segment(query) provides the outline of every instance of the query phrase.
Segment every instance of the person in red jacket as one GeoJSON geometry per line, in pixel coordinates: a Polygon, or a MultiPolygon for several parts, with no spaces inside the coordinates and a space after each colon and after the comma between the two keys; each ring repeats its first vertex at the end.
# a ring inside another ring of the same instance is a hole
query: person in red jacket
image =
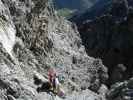
{"type": "Polygon", "coordinates": [[[54,68],[50,68],[48,71],[48,76],[49,82],[52,88],[52,91],[56,94],[61,97],[64,97],[65,95],[65,94],[64,90],[60,87],[61,85],[58,79],[58,77],[55,69],[54,68]]]}
{"type": "Polygon", "coordinates": [[[52,88],[53,88],[53,91],[56,87],[55,81],[57,74],[56,76],[56,72],[54,68],[50,68],[48,71],[48,78],[52,88]]]}

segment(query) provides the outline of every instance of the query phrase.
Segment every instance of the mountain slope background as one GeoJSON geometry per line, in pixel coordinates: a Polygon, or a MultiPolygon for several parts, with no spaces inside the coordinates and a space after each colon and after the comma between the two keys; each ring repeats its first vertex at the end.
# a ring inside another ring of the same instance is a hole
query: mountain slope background
{"type": "Polygon", "coordinates": [[[94,2],[95,4],[96,0],[77,0],[75,3],[75,0],[54,0],[56,7],[60,9],[63,8],[67,8],[72,9],[76,10],[74,9],[79,10],[84,10],[91,7],[93,4],[94,2]]]}
{"type": "Polygon", "coordinates": [[[73,0],[53,0],[56,10],[57,8],[57,13],[59,10],[59,15],[63,16],[67,18],[72,18],[70,17],[74,15],[72,14],[84,12],[85,10],[91,7],[95,4],[96,1],[99,1],[97,0],[75,0],[77,1],[73,0]],[[61,13],[60,12],[60,11],[68,13],[66,14],[68,15],[65,15],[61,13]]]}
{"type": "Polygon", "coordinates": [[[133,36],[132,35],[133,31],[132,30],[132,20],[133,16],[132,12],[133,12],[132,6],[132,1],[128,0],[102,0],[98,2],[97,2],[92,8],[88,9],[85,13],[77,15],[77,18],[76,16],[71,19],[71,20],[77,24],[81,37],[86,48],[87,53],[91,56],[98,57],[102,58],[105,65],[108,66],[109,70],[110,79],[108,84],[112,84],[116,82],[115,81],[119,82],[123,80],[128,79],[132,77],[132,70],[133,72],[132,65],[132,60],[133,56],[131,50],[132,52],[132,45],[133,47],[132,40],[133,36]],[[116,72],[115,71],[115,67],[117,70],[117,65],[120,65],[118,64],[123,64],[122,66],[124,65],[126,69],[126,71],[121,73],[121,77],[120,80],[115,77],[119,75],[112,75],[113,72],[118,73],[116,72]],[[113,79],[114,77],[114,81],[113,83],[113,79]],[[126,75],[124,74],[127,73],[126,75]]]}
{"type": "Polygon", "coordinates": [[[127,99],[131,100],[132,98],[132,94],[133,86],[132,88],[133,63],[133,52],[132,54],[133,43],[132,38],[133,40],[133,29],[132,31],[133,23],[133,4],[132,0],[99,0],[98,2],[93,5],[95,6],[93,6],[82,13],[78,14],[76,14],[71,18],[70,19],[71,21],[76,23],[83,43],[88,54],[89,55],[94,57],[98,57],[102,59],[105,66],[106,65],[107,66],[109,74],[109,79],[106,84],[111,88],[107,94],[107,98],[110,100],[123,100],[127,99]]]}
{"type": "Polygon", "coordinates": [[[91,20],[95,19],[95,18],[100,16],[108,11],[111,4],[112,0],[100,0],[96,2],[93,6],[88,9],[84,10],[83,12],[78,14],[76,12],[75,15],[74,14],[72,18],[69,19],[72,21],[77,23],[77,24],[84,21],[84,20],[91,19],[89,20],[93,19],[91,20]]]}

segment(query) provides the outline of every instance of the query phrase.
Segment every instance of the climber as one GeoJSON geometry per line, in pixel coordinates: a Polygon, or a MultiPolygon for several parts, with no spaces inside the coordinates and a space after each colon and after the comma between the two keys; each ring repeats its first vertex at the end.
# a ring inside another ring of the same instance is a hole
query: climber
{"type": "Polygon", "coordinates": [[[50,68],[48,71],[48,76],[49,82],[52,88],[51,89],[53,92],[54,93],[58,95],[59,96],[64,98],[65,97],[65,93],[63,89],[62,90],[61,85],[58,79],[58,76],[54,68],[50,68]]]}
{"type": "Polygon", "coordinates": [[[50,68],[48,71],[48,76],[49,82],[52,88],[53,92],[57,93],[59,90],[60,83],[59,82],[57,74],[54,68],[50,68]]]}

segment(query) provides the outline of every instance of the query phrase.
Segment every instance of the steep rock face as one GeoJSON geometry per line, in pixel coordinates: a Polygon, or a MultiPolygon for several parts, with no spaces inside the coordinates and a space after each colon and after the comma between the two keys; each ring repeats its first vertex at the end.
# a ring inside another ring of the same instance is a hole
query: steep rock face
{"type": "MultiPolygon", "coordinates": [[[[1,3],[0,10],[0,41],[1,45],[0,52],[0,71],[1,69],[0,78],[0,99],[3,100],[11,99],[12,100],[42,100],[41,94],[45,99],[50,96],[49,100],[53,100],[55,97],[48,94],[43,95],[42,93],[37,93],[36,88],[38,87],[34,83],[33,77],[35,73],[39,73],[47,77],[47,71],[49,67],[53,67],[56,69],[60,76],[63,76],[65,81],[63,85],[67,96],[66,100],[77,98],[69,95],[73,93],[72,91],[77,91],[85,90],[89,88],[92,90],[97,92],[108,77],[107,72],[108,72],[105,66],[103,65],[101,60],[92,58],[87,55],[81,42],[79,34],[75,26],[71,23],[56,15],[53,8],[48,0],[26,0],[28,1],[22,0],[0,0],[0,5],[1,3]]],[[[101,99],[102,95],[96,95],[97,100],[101,99]]],[[[96,93],[92,93],[92,97],[94,97],[96,93]]],[[[57,97],[57,100],[59,100],[62,98],[57,97]]],[[[87,92],[83,95],[88,95],[87,92]]]]}
{"type": "Polygon", "coordinates": [[[108,11],[108,12],[93,20],[86,20],[79,24],[79,29],[83,42],[86,47],[86,49],[87,53],[91,56],[98,57],[102,58],[105,65],[108,66],[109,70],[110,79],[108,84],[112,84],[116,82],[121,81],[125,79],[127,79],[132,76],[132,57],[133,59],[132,50],[133,43],[132,40],[132,34],[133,32],[131,26],[132,28],[132,9],[129,9],[128,5],[126,0],[114,0],[114,1],[111,7],[108,11]],[[115,71],[119,65],[120,64],[124,64],[123,67],[126,68],[126,71],[120,68],[119,71],[122,70],[121,72],[115,71]],[[113,78],[115,76],[119,76],[119,80],[118,78],[117,80],[113,78]],[[113,77],[112,73],[115,74],[113,77]],[[126,76],[125,74],[126,72],[126,76]]]}

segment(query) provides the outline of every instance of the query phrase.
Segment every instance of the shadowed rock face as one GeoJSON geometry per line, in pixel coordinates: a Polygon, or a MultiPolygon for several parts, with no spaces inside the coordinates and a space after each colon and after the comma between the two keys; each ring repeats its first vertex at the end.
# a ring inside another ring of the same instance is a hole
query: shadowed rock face
{"type": "Polygon", "coordinates": [[[133,52],[132,54],[133,46],[133,40],[132,42],[133,35],[133,31],[131,27],[133,26],[132,22],[133,18],[132,13],[132,8],[130,11],[126,0],[120,0],[116,2],[114,1],[111,7],[108,12],[101,16],[93,20],[85,20],[80,24],[78,24],[81,37],[86,48],[88,55],[96,57],[99,57],[103,59],[103,63],[109,68],[109,75],[110,79],[108,85],[109,83],[109,85],[114,83],[112,77],[112,73],[114,72],[115,68],[118,64],[124,64],[127,68],[127,70],[126,71],[122,73],[122,80],[118,80],[121,81],[130,77],[132,77],[132,73],[133,69],[132,70],[133,62],[132,64],[133,58],[133,52]]]}
{"type": "Polygon", "coordinates": [[[71,23],[63,18],[56,15],[51,2],[47,0],[0,0],[0,60],[0,100],[8,100],[6,99],[15,100],[40,100],[44,99],[51,100],[63,100],[57,96],[56,97],[46,93],[38,93],[37,90],[38,86],[34,84],[34,80],[33,77],[36,72],[42,75],[47,76],[47,71],[50,67],[54,67],[57,71],[59,75],[64,77],[65,83],[64,81],[63,87],[66,92],[66,100],[72,100],[76,98],[78,100],[82,100],[85,98],[88,100],[95,100],[95,99],[99,100],[103,96],[86,89],[91,88],[97,92],[106,81],[102,79],[108,79],[108,71],[106,67],[102,63],[101,59],[95,59],[87,55],[81,41],[79,33],[77,32],[77,28],[71,23]],[[79,94],[81,94],[81,98],[77,98],[79,94]],[[77,91],[74,93],[77,95],[74,95],[73,91],[77,91]],[[94,82],[97,85],[93,86],[94,82]],[[95,89],[95,86],[98,87],[95,89]]]}

